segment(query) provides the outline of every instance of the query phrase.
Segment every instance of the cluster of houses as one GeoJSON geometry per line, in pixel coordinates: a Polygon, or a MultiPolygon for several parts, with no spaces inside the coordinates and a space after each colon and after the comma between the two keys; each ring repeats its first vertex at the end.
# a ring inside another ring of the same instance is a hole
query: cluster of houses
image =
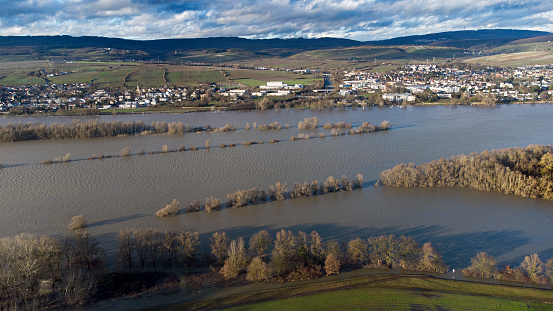
{"type": "Polygon", "coordinates": [[[344,96],[359,93],[382,93],[383,99],[394,102],[411,102],[416,100],[416,94],[430,90],[440,98],[450,98],[456,93],[462,92],[468,96],[493,96],[511,101],[538,100],[550,99],[553,94],[552,80],[553,76],[553,65],[541,65],[513,68],[488,68],[481,70],[474,70],[443,67],[435,65],[407,65],[395,70],[384,73],[377,73],[357,71],[350,71],[344,72],[344,78],[340,86],[340,94],[344,96]],[[403,89],[402,93],[389,93],[394,89],[403,89]]]}

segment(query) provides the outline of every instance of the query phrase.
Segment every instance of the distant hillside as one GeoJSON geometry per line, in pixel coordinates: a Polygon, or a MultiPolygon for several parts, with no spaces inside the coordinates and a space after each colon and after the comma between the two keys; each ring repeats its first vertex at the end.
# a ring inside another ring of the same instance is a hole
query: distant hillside
{"type": "Polygon", "coordinates": [[[200,51],[205,54],[214,53],[232,53],[240,59],[246,57],[286,57],[308,51],[354,47],[366,45],[391,46],[417,45],[422,46],[439,46],[478,50],[495,48],[516,40],[532,40],[531,38],[544,38],[553,34],[547,32],[518,30],[493,29],[489,30],[475,30],[446,32],[415,36],[410,36],[378,41],[362,42],[353,40],[336,38],[324,38],[308,39],[304,38],[288,39],[249,39],[234,37],[225,37],[186,39],[139,40],[86,36],[82,37],[62,36],[0,36],[0,56],[14,56],[36,59],[95,59],[99,60],[114,59],[158,59],[164,61],[183,60],[195,51],[200,51]]]}
{"type": "Polygon", "coordinates": [[[524,44],[537,43],[544,42],[548,42],[553,41],[553,35],[548,35],[550,36],[544,36],[522,39],[510,42],[511,45],[524,44]]]}
{"type": "Polygon", "coordinates": [[[248,39],[233,37],[201,38],[195,39],[166,39],[142,41],[116,38],[94,37],[50,36],[0,36],[0,47],[31,46],[45,48],[64,48],[68,49],[85,48],[112,48],[117,49],[143,51],[151,55],[164,55],[171,52],[186,50],[223,49],[240,49],[254,51],[275,50],[273,49],[302,50],[300,51],[333,48],[358,46],[364,43],[348,39],[328,38],[307,39],[303,38],[291,39],[248,39]]]}
{"type": "Polygon", "coordinates": [[[400,37],[386,40],[366,42],[367,44],[380,45],[432,45],[453,47],[462,48],[469,48],[473,47],[490,48],[508,43],[515,40],[553,35],[552,33],[538,31],[520,30],[498,29],[486,29],[484,30],[477,30],[455,31],[438,33],[423,35],[400,37]]]}

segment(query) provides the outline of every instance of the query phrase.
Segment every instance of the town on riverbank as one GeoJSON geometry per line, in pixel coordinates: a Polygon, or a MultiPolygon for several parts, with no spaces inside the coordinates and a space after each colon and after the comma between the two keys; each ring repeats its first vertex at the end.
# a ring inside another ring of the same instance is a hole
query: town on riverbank
{"type": "MultiPolygon", "coordinates": [[[[282,81],[269,81],[264,85],[249,85],[242,83],[201,83],[195,86],[183,87],[172,86],[144,87],[138,83],[132,87],[113,87],[88,83],[50,83],[30,85],[5,85],[0,87],[0,112],[13,115],[41,113],[79,113],[88,114],[119,113],[178,108],[215,109],[270,109],[306,107],[313,109],[353,106],[362,107],[401,104],[485,104],[489,105],[505,103],[544,102],[553,99],[553,65],[539,65],[508,68],[472,65],[463,63],[445,64],[418,64],[404,65],[385,72],[381,72],[347,69],[325,73],[320,70],[287,70],[291,73],[300,76],[310,75],[314,77],[307,80],[310,84],[289,84],[282,81]]],[[[283,69],[256,67],[250,71],[277,71],[283,69]]]]}

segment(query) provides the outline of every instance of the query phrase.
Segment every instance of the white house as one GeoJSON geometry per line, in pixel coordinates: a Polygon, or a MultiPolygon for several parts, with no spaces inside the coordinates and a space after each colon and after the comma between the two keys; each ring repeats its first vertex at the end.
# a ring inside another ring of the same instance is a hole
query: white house
{"type": "Polygon", "coordinates": [[[383,94],[382,97],[385,100],[398,103],[401,102],[412,102],[416,100],[416,96],[409,93],[390,93],[386,94],[383,94]]]}

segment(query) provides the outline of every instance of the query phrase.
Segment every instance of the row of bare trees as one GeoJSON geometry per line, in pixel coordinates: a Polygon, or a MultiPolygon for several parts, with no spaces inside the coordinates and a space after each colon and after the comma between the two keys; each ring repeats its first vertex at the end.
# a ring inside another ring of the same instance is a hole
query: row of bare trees
{"type": "Polygon", "coordinates": [[[240,237],[231,241],[224,232],[215,232],[211,238],[211,252],[222,266],[221,272],[226,279],[233,279],[244,273],[246,279],[252,281],[260,281],[274,278],[282,280],[299,280],[320,277],[324,271],[327,275],[339,273],[341,267],[345,266],[351,268],[365,267],[382,268],[400,268],[408,270],[427,271],[442,273],[448,271],[440,256],[430,243],[426,243],[421,247],[410,237],[401,236],[397,237],[393,235],[373,237],[366,239],[357,238],[341,243],[334,239],[324,241],[315,230],[309,234],[301,231],[294,235],[291,231],[282,230],[278,231],[274,240],[266,230],[262,230],[249,237],[249,248],[246,248],[244,239],[240,237]]]}
{"type": "MultiPolygon", "coordinates": [[[[274,185],[270,185],[266,191],[255,188],[244,190],[239,190],[233,193],[227,194],[226,206],[236,208],[248,205],[254,205],[268,200],[277,201],[302,197],[308,197],[318,195],[322,195],[330,192],[345,191],[349,191],[363,187],[363,175],[357,174],[355,178],[350,182],[344,174],[339,180],[330,175],[322,184],[316,180],[311,182],[297,183],[294,184],[291,191],[288,191],[288,187],[286,183],[279,182],[274,185]]],[[[203,210],[209,212],[219,210],[221,206],[220,200],[212,196],[203,201],[195,200],[186,207],[187,212],[195,212],[203,210]]],[[[178,211],[168,206],[158,211],[160,217],[177,215],[178,211]],[[167,213],[170,208],[174,213],[167,213]]]]}
{"type": "Polygon", "coordinates": [[[479,154],[461,155],[447,159],[442,159],[419,165],[409,164],[400,164],[391,169],[383,171],[380,175],[380,181],[385,185],[399,187],[466,187],[488,191],[495,191],[533,198],[542,198],[553,201],[553,150],[552,146],[530,145],[525,148],[510,148],[483,152],[479,154]]]}
{"type": "Polygon", "coordinates": [[[502,269],[498,269],[496,261],[494,257],[484,252],[480,252],[475,257],[471,258],[471,266],[470,266],[462,271],[463,275],[466,276],[484,278],[493,278],[501,280],[520,282],[528,282],[540,284],[553,284],[553,259],[549,259],[545,262],[542,262],[537,253],[525,257],[518,267],[512,267],[508,265],[502,269]]]}
{"type": "Polygon", "coordinates": [[[208,125],[196,127],[180,122],[162,122],[156,121],[149,125],[141,121],[130,121],[125,123],[120,121],[102,122],[95,120],[84,122],[74,119],[72,123],[53,123],[49,125],[41,123],[10,123],[0,126],[0,142],[13,142],[31,140],[58,139],[88,138],[105,137],[110,137],[122,135],[134,135],[152,133],[158,133],[181,134],[189,132],[206,131],[233,131],[237,129],[233,126],[228,124],[221,128],[215,129],[208,125]]]}
{"type": "Polygon", "coordinates": [[[122,267],[126,269],[141,268],[141,269],[161,267],[162,266],[167,268],[176,265],[184,263],[190,265],[198,253],[199,239],[197,232],[183,231],[178,232],[174,231],[159,231],[156,229],[149,228],[144,230],[130,230],[120,231],[118,235],[119,243],[118,259],[122,267]]]}

